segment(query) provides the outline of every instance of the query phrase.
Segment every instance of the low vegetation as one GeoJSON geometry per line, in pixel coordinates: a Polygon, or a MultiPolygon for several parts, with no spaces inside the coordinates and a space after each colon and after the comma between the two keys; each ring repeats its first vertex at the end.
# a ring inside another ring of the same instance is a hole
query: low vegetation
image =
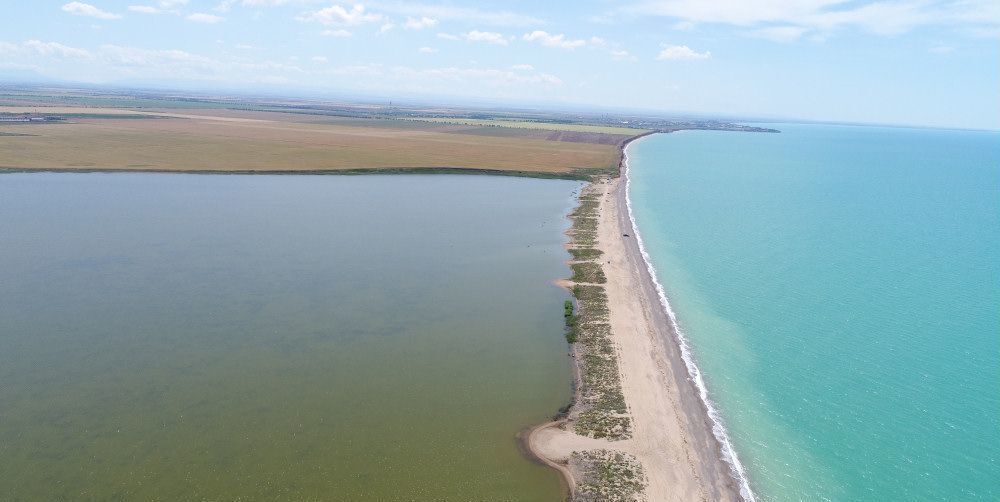
{"type": "Polygon", "coordinates": [[[572,291],[580,306],[580,312],[576,325],[578,356],[577,361],[581,368],[580,394],[579,399],[580,408],[574,419],[573,429],[579,434],[592,437],[619,440],[631,437],[631,424],[621,387],[617,356],[611,338],[611,329],[608,320],[607,298],[603,287],[591,285],[575,285],[572,291]]]}
{"type": "Polygon", "coordinates": [[[574,246],[588,248],[594,248],[597,244],[597,226],[600,204],[600,200],[596,194],[583,193],[579,198],[579,205],[570,215],[573,221],[570,232],[574,246]]]}
{"type": "Polygon", "coordinates": [[[576,299],[577,312],[568,311],[567,326],[575,346],[576,362],[580,370],[579,395],[570,420],[575,433],[591,437],[618,440],[631,438],[631,423],[622,391],[617,357],[611,337],[607,296],[603,285],[607,281],[602,266],[596,261],[602,254],[597,248],[597,220],[600,210],[600,198],[588,187],[580,197],[580,204],[570,216],[574,220],[569,233],[573,242],[570,249],[576,261],[570,265],[573,271],[571,292],[576,299]]]}
{"type": "Polygon", "coordinates": [[[598,258],[604,253],[600,250],[595,248],[571,248],[567,250],[573,257],[574,260],[586,261],[587,260],[593,260],[598,258]]]}
{"type": "Polygon", "coordinates": [[[570,465],[573,470],[582,474],[580,483],[577,488],[576,501],[627,502],[642,500],[642,492],[646,483],[646,478],[641,465],[634,456],[622,452],[601,449],[573,453],[570,459],[570,465]]]}
{"type": "Polygon", "coordinates": [[[571,268],[573,271],[572,281],[576,283],[585,283],[604,284],[606,281],[606,277],[600,264],[592,262],[571,263],[571,268]]]}
{"type": "Polygon", "coordinates": [[[576,325],[577,319],[574,313],[574,306],[572,300],[565,300],[564,305],[565,331],[565,337],[568,343],[572,344],[577,342],[578,339],[576,331],[576,325]]]}

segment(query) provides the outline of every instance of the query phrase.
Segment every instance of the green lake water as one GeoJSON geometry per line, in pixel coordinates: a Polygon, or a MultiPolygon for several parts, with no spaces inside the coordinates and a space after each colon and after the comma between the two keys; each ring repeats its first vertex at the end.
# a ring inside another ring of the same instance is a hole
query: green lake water
{"type": "Polygon", "coordinates": [[[779,124],[780,135],[694,131],[652,136],[630,146],[631,195],[637,224],[664,288],[759,500],[1000,501],[1000,133],[993,132],[792,124],[779,124]]]}
{"type": "Polygon", "coordinates": [[[562,303],[568,296],[551,282],[568,275],[562,243],[577,182],[478,176],[229,176],[162,174],[37,174],[0,174],[0,500],[558,500],[562,494],[557,474],[522,458],[514,438],[520,429],[544,420],[569,399],[571,374],[562,333],[562,303]]]}

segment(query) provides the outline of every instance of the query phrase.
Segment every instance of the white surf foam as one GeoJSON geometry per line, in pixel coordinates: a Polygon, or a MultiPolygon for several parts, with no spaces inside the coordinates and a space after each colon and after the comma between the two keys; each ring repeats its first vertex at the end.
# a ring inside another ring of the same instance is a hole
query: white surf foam
{"type": "Polygon", "coordinates": [[[676,316],[659,280],[636,223],[629,191],[631,182],[629,174],[628,149],[635,143],[645,138],[641,138],[628,144],[623,153],[623,174],[625,178],[626,204],[630,223],[641,254],[656,289],[661,304],[673,328],[679,348],[689,376],[695,384],[712,424],[712,431],[721,447],[722,460],[730,467],[731,474],[738,484],[741,497],[748,502],[756,502],[756,498],[751,489],[745,471],[732,445],[720,414],[710,398],[700,370],[694,360],[690,350],[688,341],[677,322],[676,316]]]}

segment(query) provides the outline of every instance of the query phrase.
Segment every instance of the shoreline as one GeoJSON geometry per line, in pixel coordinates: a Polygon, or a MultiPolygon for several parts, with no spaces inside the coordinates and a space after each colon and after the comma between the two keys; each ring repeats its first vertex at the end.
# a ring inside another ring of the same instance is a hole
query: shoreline
{"type": "Polygon", "coordinates": [[[95,168],[89,167],[25,168],[0,166],[0,174],[39,173],[121,174],[125,173],[148,174],[235,175],[339,175],[344,176],[418,174],[452,174],[498,176],[540,179],[554,179],[576,181],[590,181],[594,175],[584,170],[565,172],[522,171],[484,168],[448,167],[350,168],[336,169],[305,169],[271,170],[236,169],[229,170],[209,169],[127,168],[95,168]]]}
{"type": "MultiPolygon", "coordinates": [[[[686,343],[678,332],[667,305],[661,302],[659,286],[636,234],[627,189],[627,147],[642,134],[623,145],[618,177],[603,177],[590,183],[581,193],[579,200],[596,195],[600,203],[597,221],[597,239],[593,247],[603,253],[598,261],[607,276],[606,291],[610,340],[619,363],[617,369],[631,427],[627,434],[617,438],[594,437],[581,431],[575,421],[587,404],[581,402],[581,356],[587,356],[587,348],[572,344],[575,387],[573,404],[566,417],[531,428],[524,441],[528,453],[560,471],[570,488],[570,497],[576,500],[581,484],[594,484],[579,468],[578,456],[582,452],[613,452],[625,454],[641,466],[642,489],[631,497],[642,500],[756,500],[725,458],[731,447],[719,439],[709,403],[702,400],[699,385],[691,376],[685,355],[686,343]]],[[[567,248],[583,245],[572,234],[567,248]]],[[[573,287],[572,281],[560,281],[565,286],[573,287]]]]}
{"type": "MultiPolygon", "coordinates": [[[[605,253],[599,262],[607,261],[608,293],[612,339],[621,364],[616,364],[628,408],[625,431],[620,438],[583,437],[566,430],[567,421],[573,421],[573,409],[579,411],[581,400],[580,351],[572,344],[574,395],[570,411],[557,420],[532,427],[521,434],[519,440],[527,457],[560,471],[570,497],[576,499],[580,480],[586,481],[577,468],[576,476],[569,456],[554,452],[541,443],[554,441],[573,446],[567,453],[575,457],[578,451],[626,453],[646,469],[639,473],[649,500],[673,499],[730,500],[756,501],[724,429],[702,383],[700,372],[688,353],[686,340],[680,331],[636,227],[628,194],[629,183],[627,147],[634,142],[657,132],[653,131],[635,136],[619,145],[618,174],[549,173],[459,168],[342,169],[328,170],[229,170],[225,171],[69,168],[25,169],[0,167],[0,173],[27,172],[136,173],[313,175],[408,174],[462,174],[590,180],[576,199],[582,205],[585,192],[601,202],[597,227],[598,239],[588,246],[605,253]],[[636,380],[652,379],[658,388],[636,387],[636,380]],[[672,427],[656,422],[667,418],[675,421],[672,427]],[[621,310],[635,310],[623,318],[621,310]],[[675,437],[663,437],[666,431],[675,437]]],[[[574,283],[568,280],[559,283],[571,291],[574,283]]],[[[580,244],[571,237],[567,247],[580,244]]]]}
{"type": "Polygon", "coordinates": [[[687,373],[687,378],[694,386],[705,413],[711,426],[710,429],[717,442],[721,460],[725,462],[730,469],[730,473],[739,486],[739,492],[742,499],[747,502],[756,502],[756,497],[750,486],[746,472],[729,438],[722,416],[710,398],[700,369],[697,365],[691,352],[689,342],[678,324],[675,313],[670,303],[662,284],[657,279],[655,267],[649,254],[646,249],[635,218],[629,191],[631,184],[626,146],[623,150],[622,171],[621,175],[625,181],[621,190],[627,210],[627,214],[637,250],[646,266],[648,279],[652,284],[664,313],[668,320],[671,334],[687,373]]]}

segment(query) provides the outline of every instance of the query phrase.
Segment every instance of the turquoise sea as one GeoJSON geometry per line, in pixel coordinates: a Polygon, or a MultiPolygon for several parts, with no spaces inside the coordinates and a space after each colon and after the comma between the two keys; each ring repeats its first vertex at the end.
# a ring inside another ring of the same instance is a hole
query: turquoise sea
{"type": "Polygon", "coordinates": [[[998,500],[1000,490],[1000,133],[988,132],[825,125],[779,124],[780,135],[694,131],[652,136],[629,146],[632,207],[651,259],[755,493],[759,500],[998,500]]]}

